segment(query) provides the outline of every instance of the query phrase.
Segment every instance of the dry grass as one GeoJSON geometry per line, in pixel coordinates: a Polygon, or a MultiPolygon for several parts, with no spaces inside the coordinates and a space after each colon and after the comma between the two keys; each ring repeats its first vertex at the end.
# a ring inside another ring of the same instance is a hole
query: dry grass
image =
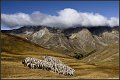
{"type": "Polygon", "coordinates": [[[119,70],[115,68],[106,68],[98,66],[88,64],[72,58],[63,54],[62,54],[48,50],[45,49],[30,43],[24,40],[14,37],[7,35],[3,34],[1,35],[2,39],[2,45],[1,62],[1,77],[9,79],[9,78],[16,79],[24,78],[35,79],[43,79],[50,78],[48,79],[57,78],[71,78],[78,79],[99,78],[118,78],[119,76],[119,70]],[[24,58],[29,56],[34,57],[39,59],[43,59],[40,57],[44,55],[48,55],[53,56],[59,59],[64,63],[70,66],[76,70],[75,72],[75,76],[68,76],[60,75],[56,73],[44,70],[38,69],[30,69],[26,67],[23,66],[21,62],[24,58]]]}

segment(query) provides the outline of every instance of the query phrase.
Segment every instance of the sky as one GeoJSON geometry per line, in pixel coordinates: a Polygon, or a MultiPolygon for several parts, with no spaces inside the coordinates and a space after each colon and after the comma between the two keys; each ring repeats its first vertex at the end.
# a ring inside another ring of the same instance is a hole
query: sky
{"type": "MultiPolygon", "coordinates": [[[[28,23],[31,24],[35,24],[39,25],[39,24],[34,22],[38,21],[36,22],[42,21],[41,24],[47,24],[53,26],[55,26],[59,24],[61,26],[71,26],[75,24],[77,25],[79,22],[72,21],[75,20],[81,21],[80,19],[76,19],[76,14],[77,15],[80,15],[78,17],[82,16],[83,17],[91,16],[90,18],[92,18],[92,16],[95,18],[92,22],[91,20],[90,22],[93,24],[89,24],[90,25],[97,25],[95,24],[92,23],[93,22],[94,20],[99,24],[102,22],[106,19],[102,19],[105,18],[109,19],[105,21],[107,21],[108,22],[103,24],[109,24],[107,23],[114,25],[111,23],[116,23],[117,20],[115,19],[119,17],[119,2],[117,1],[2,1],[1,6],[1,16],[2,16],[1,20],[2,22],[1,29],[6,29],[15,28],[10,26],[18,26],[18,25],[13,23],[14,22],[18,23],[17,21],[19,21],[19,26],[20,25],[22,24],[27,25],[28,23]],[[22,20],[24,15],[25,18],[24,19],[28,18],[27,19],[28,20],[24,20],[20,21],[19,19],[21,19],[21,14],[22,16],[22,20]],[[66,16],[66,13],[68,13],[68,15],[71,15],[72,13],[72,16],[66,16]],[[68,18],[70,19],[66,21],[66,19],[65,18],[68,18]],[[98,20],[96,18],[103,20],[103,21],[98,20]],[[28,21],[25,23],[21,21],[23,21],[28,21]],[[29,20],[29,18],[32,19],[33,19],[35,20],[29,20]],[[100,15],[96,15],[97,12],[100,15]],[[45,16],[43,17],[41,19],[41,16],[45,16]],[[60,22],[63,21],[67,23],[60,22]],[[14,21],[9,21],[9,20],[13,20],[14,21]],[[44,21],[48,21],[49,22],[44,22],[44,21]],[[99,23],[96,21],[99,21],[100,23],[99,23]],[[40,19],[37,19],[38,17],[40,19]],[[19,16],[20,18],[17,17],[19,16]],[[47,20],[49,19],[50,21],[47,20]],[[59,22],[54,22],[57,21],[59,22]],[[74,16],[73,14],[74,12],[74,16]],[[66,17],[64,18],[62,17],[66,17]],[[37,18],[35,19],[33,18],[37,18]],[[53,22],[50,22],[51,21],[53,22]],[[71,25],[68,25],[69,24],[71,25]]],[[[85,18],[83,18],[85,22],[84,23],[80,23],[81,25],[85,25],[86,22],[87,24],[89,23],[85,21],[89,19],[85,18]]]]}

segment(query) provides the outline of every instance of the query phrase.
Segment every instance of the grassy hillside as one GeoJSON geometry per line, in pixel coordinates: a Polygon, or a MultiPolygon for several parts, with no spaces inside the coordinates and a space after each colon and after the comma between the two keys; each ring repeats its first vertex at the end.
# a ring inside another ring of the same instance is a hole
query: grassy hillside
{"type": "Polygon", "coordinates": [[[79,60],[73,59],[72,57],[66,56],[66,55],[51,51],[43,48],[24,39],[14,36],[13,36],[6,34],[1,33],[1,46],[2,44],[1,50],[2,48],[1,57],[1,77],[4,78],[23,78],[28,78],[32,79],[39,78],[72,78],[77,78],[75,79],[82,78],[80,79],[84,78],[88,79],[89,78],[118,78],[119,73],[119,69],[107,67],[98,66],[85,63],[84,63],[79,60]],[[68,76],[60,75],[56,73],[44,70],[38,69],[30,69],[26,67],[23,66],[21,62],[24,58],[29,56],[34,57],[40,59],[42,58],[40,57],[44,55],[48,55],[53,56],[59,59],[64,63],[68,65],[76,70],[75,72],[75,76],[68,76]]]}
{"type": "Polygon", "coordinates": [[[100,50],[93,54],[92,54],[89,56],[83,59],[82,61],[94,64],[98,65],[111,67],[114,68],[119,68],[119,44],[118,43],[114,43],[110,45],[105,47],[105,48],[100,50]]]}

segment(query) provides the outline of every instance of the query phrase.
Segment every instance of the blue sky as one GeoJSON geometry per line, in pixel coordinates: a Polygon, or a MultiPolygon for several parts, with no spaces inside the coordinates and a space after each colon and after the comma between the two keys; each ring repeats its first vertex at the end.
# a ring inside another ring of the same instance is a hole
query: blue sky
{"type": "MultiPolygon", "coordinates": [[[[1,6],[1,12],[5,14],[13,14],[21,12],[24,13],[30,14],[34,12],[35,11],[40,11],[42,13],[53,15],[57,15],[57,12],[66,8],[71,8],[81,12],[89,12],[98,13],[108,18],[113,17],[119,17],[119,2],[117,1],[2,1],[1,6]]],[[[7,27],[5,28],[4,26],[3,28],[7,29],[7,27]]]]}
{"type": "Polygon", "coordinates": [[[101,13],[99,14],[103,15],[107,17],[110,17],[115,16],[113,17],[118,17],[119,13],[119,9],[118,11],[119,8],[118,1],[5,1],[3,2],[2,3],[2,13],[11,14],[21,12],[30,14],[35,11],[39,11],[43,13],[54,15],[56,15],[56,12],[65,8],[72,8],[82,12],[88,12],[101,13]]]}

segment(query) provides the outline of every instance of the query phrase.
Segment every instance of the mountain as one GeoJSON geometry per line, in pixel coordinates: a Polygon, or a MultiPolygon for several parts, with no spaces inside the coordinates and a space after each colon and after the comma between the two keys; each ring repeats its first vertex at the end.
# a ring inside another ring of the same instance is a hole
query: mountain
{"type": "Polygon", "coordinates": [[[3,33],[1,33],[1,70],[1,79],[109,79],[119,79],[119,68],[117,63],[119,62],[118,53],[118,44],[110,45],[111,46],[105,48],[99,52],[98,53],[96,52],[87,57],[85,57],[82,61],[66,55],[53,51],[46,49],[30,41],[20,37],[14,35],[3,33]],[[33,57],[38,59],[42,59],[42,55],[43,57],[45,55],[51,56],[55,57],[60,60],[65,64],[75,69],[75,75],[73,76],[66,76],[49,71],[40,69],[29,69],[28,67],[24,67],[23,63],[22,65],[22,60],[27,57],[33,57]],[[91,64],[87,63],[88,59],[91,59],[91,61],[98,60],[102,60],[103,64],[102,63],[95,65],[97,64],[91,64]],[[96,55],[96,59],[94,58],[96,55]]]}
{"type": "Polygon", "coordinates": [[[118,43],[119,37],[119,33],[118,28],[119,28],[118,26],[116,27],[101,26],[85,27],[78,27],[65,29],[53,28],[46,26],[25,26],[21,28],[8,31],[3,31],[1,32],[9,33],[13,35],[19,36],[37,44],[45,48],[60,52],[71,56],[74,56],[74,53],[77,52],[81,52],[81,54],[86,55],[89,53],[94,50],[98,51],[104,49],[104,47],[108,46],[114,43],[118,43]]]}

